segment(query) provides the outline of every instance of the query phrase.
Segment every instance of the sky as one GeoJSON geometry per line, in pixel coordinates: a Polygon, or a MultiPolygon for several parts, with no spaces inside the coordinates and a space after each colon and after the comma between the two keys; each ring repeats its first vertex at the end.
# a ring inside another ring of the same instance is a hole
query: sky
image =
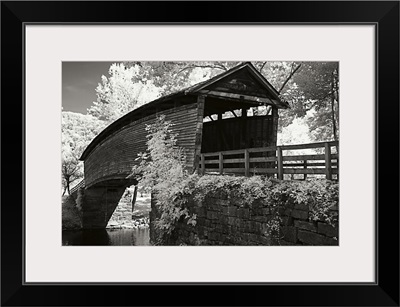
{"type": "Polygon", "coordinates": [[[71,111],[86,114],[88,109],[96,99],[96,94],[95,89],[100,82],[101,84],[101,75],[109,76],[108,69],[113,62],[62,62],[62,101],[63,111],[71,111]]]}

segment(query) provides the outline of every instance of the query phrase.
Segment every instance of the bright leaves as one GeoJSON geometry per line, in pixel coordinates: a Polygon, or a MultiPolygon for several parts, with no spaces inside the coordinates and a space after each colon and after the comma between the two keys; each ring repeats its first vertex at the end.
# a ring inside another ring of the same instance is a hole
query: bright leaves
{"type": "Polygon", "coordinates": [[[165,114],[156,119],[155,123],[146,126],[146,130],[148,131],[147,152],[139,154],[137,158],[139,164],[134,166],[132,172],[131,177],[139,179],[142,187],[147,191],[151,192],[156,202],[157,209],[160,213],[160,218],[155,222],[155,226],[167,235],[171,234],[177,222],[182,218],[186,218],[189,224],[196,224],[195,215],[190,215],[187,208],[185,208],[186,200],[182,195],[185,187],[194,175],[190,175],[185,168],[185,156],[182,149],[176,146],[176,135],[171,131],[172,123],[165,120],[165,114]]]}

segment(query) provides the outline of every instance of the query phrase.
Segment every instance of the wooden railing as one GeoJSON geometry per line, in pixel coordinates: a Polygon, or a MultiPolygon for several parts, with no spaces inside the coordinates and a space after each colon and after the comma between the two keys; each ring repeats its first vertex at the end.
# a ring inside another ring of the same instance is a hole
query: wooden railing
{"type": "Polygon", "coordinates": [[[330,142],[277,146],[244,149],[201,154],[200,164],[199,169],[202,174],[208,173],[231,174],[243,174],[246,176],[264,174],[276,175],[278,179],[284,179],[284,174],[303,174],[303,179],[306,179],[308,174],[314,174],[325,175],[327,180],[338,179],[338,167],[339,163],[338,154],[338,149],[339,145],[338,141],[330,141],[330,142]],[[292,154],[297,150],[308,150],[312,148],[313,154],[292,154]],[[331,147],[335,147],[334,153],[331,147]],[[334,179],[332,175],[336,175],[334,179]],[[287,154],[288,150],[291,153],[287,154]]]}
{"type": "Polygon", "coordinates": [[[83,178],[79,183],[72,188],[70,190],[70,195],[71,195],[75,192],[80,188],[84,187],[85,186],[85,182],[83,178]]]}

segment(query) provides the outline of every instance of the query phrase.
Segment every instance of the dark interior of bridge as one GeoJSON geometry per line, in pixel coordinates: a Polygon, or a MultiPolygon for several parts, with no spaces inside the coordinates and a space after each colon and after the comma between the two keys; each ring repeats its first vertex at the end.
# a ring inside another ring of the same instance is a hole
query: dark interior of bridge
{"type": "Polygon", "coordinates": [[[224,100],[207,97],[205,102],[203,126],[202,139],[202,153],[232,150],[248,148],[263,147],[275,145],[273,121],[273,107],[269,105],[262,107],[258,113],[251,108],[260,105],[257,103],[246,101],[224,100]]]}

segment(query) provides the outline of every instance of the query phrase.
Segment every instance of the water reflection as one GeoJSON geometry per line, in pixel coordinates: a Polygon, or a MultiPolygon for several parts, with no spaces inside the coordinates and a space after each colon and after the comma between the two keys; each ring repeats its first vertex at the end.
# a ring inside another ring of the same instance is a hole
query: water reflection
{"type": "Polygon", "coordinates": [[[98,246],[110,245],[115,246],[129,246],[150,245],[149,240],[149,228],[137,229],[106,229],[86,230],[66,231],[66,230],[62,232],[62,245],[75,245],[98,246]]]}

